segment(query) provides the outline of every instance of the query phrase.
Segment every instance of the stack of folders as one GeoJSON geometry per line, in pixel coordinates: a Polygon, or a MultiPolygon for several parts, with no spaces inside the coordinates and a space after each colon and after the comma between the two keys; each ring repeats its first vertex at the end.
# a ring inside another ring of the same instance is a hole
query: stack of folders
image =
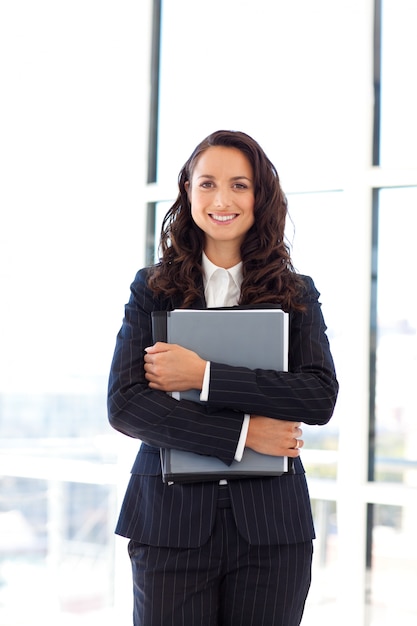
{"type": "MultiPolygon", "coordinates": [[[[288,371],[288,314],[276,305],[267,305],[260,307],[236,307],[213,309],[176,309],[172,311],[160,311],[152,313],[153,340],[177,344],[194,351],[204,359],[229,365],[280,371],[288,371]]],[[[229,466],[217,458],[185,451],[162,448],[161,455],[163,479],[165,483],[182,482],[196,482],[259,476],[277,476],[291,471],[291,459],[260,454],[246,447],[241,462],[235,461],[229,466]]],[[[170,394],[178,399],[184,399],[200,402],[200,390],[190,390],[185,392],[177,392],[170,394]]]]}

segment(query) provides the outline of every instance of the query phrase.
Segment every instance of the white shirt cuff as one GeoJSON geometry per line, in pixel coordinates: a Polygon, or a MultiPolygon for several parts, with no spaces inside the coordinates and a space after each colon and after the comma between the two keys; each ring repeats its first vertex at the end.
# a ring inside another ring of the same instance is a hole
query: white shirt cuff
{"type": "Polygon", "coordinates": [[[200,395],[200,401],[204,402],[209,400],[208,399],[209,394],[210,376],[210,361],[207,361],[204,375],[202,389],[200,395]]]}
{"type": "Polygon", "coordinates": [[[242,458],[245,447],[247,436],[250,418],[250,414],[245,414],[240,436],[236,450],[234,460],[240,462],[242,458]]]}

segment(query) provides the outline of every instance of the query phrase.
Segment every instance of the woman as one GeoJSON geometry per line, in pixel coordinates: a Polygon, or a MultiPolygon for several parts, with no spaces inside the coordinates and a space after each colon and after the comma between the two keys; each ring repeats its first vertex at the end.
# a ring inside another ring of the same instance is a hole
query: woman
{"type": "Polygon", "coordinates": [[[265,625],[295,626],[300,624],[310,583],[314,531],[307,485],[299,453],[303,445],[301,423],[324,425],[332,417],[338,386],[316,289],[311,278],[295,274],[284,238],[287,205],[276,170],[259,145],[243,132],[217,131],[200,143],[179,173],[179,196],[165,217],[161,234],[161,259],[157,265],[140,270],[131,287],[131,295],[117,340],[109,382],[109,417],[112,427],[143,442],[133,467],[116,532],[130,538],[129,551],[133,569],[135,626],[265,625]],[[161,342],[152,345],[151,314],[153,310],[278,303],[290,316],[289,372],[254,370],[207,362],[191,350],[161,342]],[[239,461],[245,446],[261,453],[294,458],[294,472],[277,477],[232,480],[226,485],[216,482],[166,485],[161,478],[160,447],[181,449],[215,456],[228,464],[239,461]],[[166,392],[190,389],[201,389],[203,404],[174,399],[166,392]],[[222,387],[225,378],[234,381],[225,403],[222,387]]]}

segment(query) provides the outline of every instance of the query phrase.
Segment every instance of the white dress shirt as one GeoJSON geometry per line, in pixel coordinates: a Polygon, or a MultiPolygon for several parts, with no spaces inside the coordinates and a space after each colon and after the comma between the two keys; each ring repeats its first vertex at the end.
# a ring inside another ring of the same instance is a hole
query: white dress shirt
{"type": "MultiPolygon", "coordinates": [[[[207,308],[215,307],[232,306],[237,305],[240,295],[242,279],[242,261],[228,270],[215,266],[203,252],[202,258],[204,291],[207,308]]],[[[245,414],[240,437],[235,454],[235,460],[240,461],[242,457],[245,446],[249,423],[250,416],[245,414]]],[[[206,367],[202,389],[199,400],[208,401],[210,378],[210,362],[208,361],[206,367]]]]}

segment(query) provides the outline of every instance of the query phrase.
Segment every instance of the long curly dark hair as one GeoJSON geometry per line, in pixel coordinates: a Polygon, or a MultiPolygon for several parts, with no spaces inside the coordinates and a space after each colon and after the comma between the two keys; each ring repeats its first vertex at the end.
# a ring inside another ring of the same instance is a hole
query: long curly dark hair
{"type": "Polygon", "coordinates": [[[202,271],[202,253],[205,242],[205,234],[195,223],[191,216],[191,207],[186,188],[187,181],[191,181],[196,162],[204,151],[213,146],[237,148],[248,158],[253,170],[255,203],[254,208],[255,222],[246,235],[240,251],[243,264],[243,279],[239,304],[279,303],[284,310],[303,310],[302,299],[303,281],[293,268],[289,247],[285,241],[284,230],[288,211],[286,198],[281,188],[277,171],[263,150],[255,140],[243,132],[220,130],[211,134],[200,143],[180,171],[178,180],[179,190],[178,197],[166,214],[161,227],[160,248],[160,261],[151,269],[148,283],[154,293],[181,300],[184,308],[192,305],[200,295],[202,271]]]}

